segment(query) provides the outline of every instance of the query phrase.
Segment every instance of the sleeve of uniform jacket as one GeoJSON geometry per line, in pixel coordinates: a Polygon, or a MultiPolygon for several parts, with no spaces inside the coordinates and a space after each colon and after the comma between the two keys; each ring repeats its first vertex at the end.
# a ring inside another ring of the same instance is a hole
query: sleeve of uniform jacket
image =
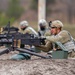
{"type": "Polygon", "coordinates": [[[52,50],[52,43],[50,41],[46,41],[46,45],[36,46],[35,45],[36,48],[41,50],[45,52],[47,52],[51,50],[52,50]]]}
{"type": "Polygon", "coordinates": [[[51,36],[47,36],[46,39],[51,42],[55,42],[60,41],[58,42],[64,43],[70,40],[70,37],[67,31],[64,30],[62,31],[58,34],[54,36],[53,35],[51,36]]]}

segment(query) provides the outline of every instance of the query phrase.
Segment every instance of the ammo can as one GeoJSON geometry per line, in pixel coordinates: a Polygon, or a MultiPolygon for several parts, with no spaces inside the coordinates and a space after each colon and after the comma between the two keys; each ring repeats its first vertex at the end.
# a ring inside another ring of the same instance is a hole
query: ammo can
{"type": "Polygon", "coordinates": [[[58,51],[53,51],[52,54],[52,58],[55,59],[67,59],[68,57],[68,51],[62,50],[58,51]]]}

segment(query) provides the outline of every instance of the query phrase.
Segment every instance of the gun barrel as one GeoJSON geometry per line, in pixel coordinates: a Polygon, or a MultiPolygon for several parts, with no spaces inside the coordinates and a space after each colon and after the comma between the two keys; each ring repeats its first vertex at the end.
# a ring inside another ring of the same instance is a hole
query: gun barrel
{"type": "Polygon", "coordinates": [[[16,48],[16,50],[22,52],[26,53],[37,56],[45,59],[49,59],[50,57],[45,56],[38,54],[37,53],[26,50],[27,49],[16,48]]]}
{"type": "Polygon", "coordinates": [[[12,44],[13,43],[13,39],[9,39],[3,38],[4,39],[0,39],[0,44],[12,44]]]}

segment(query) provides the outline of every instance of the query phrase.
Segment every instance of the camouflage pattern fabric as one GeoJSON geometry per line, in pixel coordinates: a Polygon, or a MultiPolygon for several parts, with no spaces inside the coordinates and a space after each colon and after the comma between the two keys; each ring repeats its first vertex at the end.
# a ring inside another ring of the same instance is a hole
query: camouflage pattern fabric
{"type": "MultiPolygon", "coordinates": [[[[46,45],[36,46],[37,48],[42,50],[46,52],[48,52],[53,49],[53,44],[51,43],[54,43],[58,41],[62,43],[63,44],[64,44],[69,41],[70,41],[70,36],[69,36],[67,31],[66,30],[62,30],[61,32],[56,35],[47,36],[46,38],[47,42],[46,40],[46,45]]],[[[74,52],[70,54],[72,55],[70,56],[72,56],[73,53],[74,55],[75,52],[74,52]]]]}

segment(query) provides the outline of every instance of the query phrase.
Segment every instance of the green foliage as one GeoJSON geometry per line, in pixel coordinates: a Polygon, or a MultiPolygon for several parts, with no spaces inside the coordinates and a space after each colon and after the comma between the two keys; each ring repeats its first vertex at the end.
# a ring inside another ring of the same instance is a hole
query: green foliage
{"type": "Polygon", "coordinates": [[[7,15],[11,18],[11,17],[15,17],[16,19],[20,17],[24,10],[20,5],[20,4],[19,0],[11,0],[9,3],[9,7],[7,11],[7,15]]]}
{"type": "Polygon", "coordinates": [[[6,22],[7,21],[6,16],[3,12],[3,14],[0,13],[0,26],[4,25],[6,22]]]}
{"type": "Polygon", "coordinates": [[[7,8],[7,12],[3,13],[3,11],[0,11],[0,26],[3,26],[7,24],[9,20],[11,24],[17,19],[18,19],[23,12],[24,11],[22,7],[20,5],[19,0],[10,0],[8,10],[7,8]]]}
{"type": "Polygon", "coordinates": [[[5,26],[8,22],[9,20],[11,24],[14,22],[15,18],[14,17],[10,18],[7,17],[5,13],[0,13],[0,27],[3,26],[5,26]]]}

